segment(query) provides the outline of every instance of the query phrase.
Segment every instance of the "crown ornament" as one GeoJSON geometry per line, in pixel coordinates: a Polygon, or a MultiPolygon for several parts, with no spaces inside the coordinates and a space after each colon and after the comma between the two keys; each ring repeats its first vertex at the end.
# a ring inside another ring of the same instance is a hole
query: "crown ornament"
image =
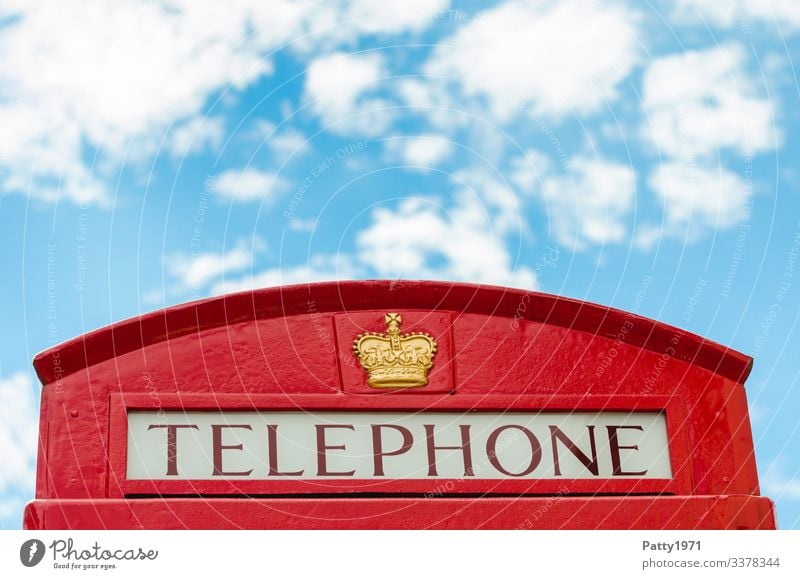
{"type": "Polygon", "coordinates": [[[386,324],[386,333],[363,333],[356,337],[353,344],[354,353],[368,374],[368,385],[374,388],[409,388],[425,386],[428,382],[428,371],[432,365],[434,356],[437,350],[437,343],[429,334],[413,332],[401,334],[400,329],[402,318],[399,313],[388,313],[383,317],[386,324]]]}

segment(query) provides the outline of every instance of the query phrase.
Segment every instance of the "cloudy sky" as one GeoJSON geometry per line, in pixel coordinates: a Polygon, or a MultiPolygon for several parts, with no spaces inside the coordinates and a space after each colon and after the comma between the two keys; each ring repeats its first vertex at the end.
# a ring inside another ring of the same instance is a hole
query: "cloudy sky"
{"type": "Polygon", "coordinates": [[[800,3],[795,0],[549,1],[450,4],[445,0],[394,2],[191,1],[5,0],[0,7],[0,276],[0,527],[20,527],[22,505],[32,497],[39,387],[29,365],[35,353],[91,329],[171,304],[225,292],[280,284],[344,278],[427,278],[499,284],[560,294],[629,310],[697,333],[754,356],[756,366],[747,386],[763,491],[778,502],[780,526],[800,528],[799,356],[800,346],[800,177],[798,173],[800,90],[794,64],[800,54],[800,3]]]}

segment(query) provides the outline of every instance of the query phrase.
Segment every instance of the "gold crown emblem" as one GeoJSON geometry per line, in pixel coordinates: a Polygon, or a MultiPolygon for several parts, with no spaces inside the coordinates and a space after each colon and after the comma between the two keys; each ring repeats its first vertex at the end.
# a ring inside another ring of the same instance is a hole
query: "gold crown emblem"
{"type": "Polygon", "coordinates": [[[407,388],[425,386],[428,382],[428,371],[432,365],[434,356],[437,350],[437,343],[429,334],[416,332],[404,334],[400,334],[401,315],[397,313],[387,313],[384,318],[387,328],[386,334],[368,332],[360,335],[354,340],[353,349],[363,368],[368,372],[368,384],[374,388],[407,388]]]}

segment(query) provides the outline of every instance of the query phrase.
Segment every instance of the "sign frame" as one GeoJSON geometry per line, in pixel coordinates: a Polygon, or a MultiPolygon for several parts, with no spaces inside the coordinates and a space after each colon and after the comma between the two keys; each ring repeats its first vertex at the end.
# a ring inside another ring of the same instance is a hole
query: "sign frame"
{"type": "Polygon", "coordinates": [[[489,496],[510,494],[555,495],[673,495],[690,494],[692,489],[692,461],[685,427],[686,413],[683,402],[676,396],[536,396],[454,396],[408,395],[400,397],[350,394],[341,396],[252,394],[246,398],[234,395],[187,394],[183,395],[112,394],[110,398],[109,469],[110,481],[109,498],[174,496],[187,495],[283,495],[384,493],[399,497],[417,495],[461,495],[478,493],[489,496]],[[302,410],[337,411],[452,412],[456,414],[474,412],[517,412],[530,411],[553,412],[664,412],[672,474],[672,479],[652,479],[633,477],[586,479],[559,478],[541,479],[471,479],[467,478],[397,479],[312,479],[254,480],[225,478],[220,480],[192,479],[127,479],[128,411],[295,411],[302,410]]]}

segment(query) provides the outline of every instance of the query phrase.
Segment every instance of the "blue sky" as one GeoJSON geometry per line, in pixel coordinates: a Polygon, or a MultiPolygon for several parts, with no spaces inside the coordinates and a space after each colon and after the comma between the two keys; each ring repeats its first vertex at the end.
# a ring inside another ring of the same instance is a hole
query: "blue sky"
{"type": "Polygon", "coordinates": [[[29,365],[35,353],[92,329],[171,304],[239,289],[317,280],[379,277],[459,280],[532,288],[629,310],[697,333],[755,357],[755,368],[747,384],[762,490],[776,501],[782,528],[800,528],[800,449],[798,364],[800,303],[799,88],[794,62],[800,48],[800,4],[792,0],[682,0],[671,3],[579,0],[450,4],[443,0],[382,6],[380,2],[114,2],[61,0],[52,2],[5,2],[0,9],[0,229],[3,269],[0,299],[0,526],[19,527],[22,505],[32,496],[39,387],[29,365]]]}

